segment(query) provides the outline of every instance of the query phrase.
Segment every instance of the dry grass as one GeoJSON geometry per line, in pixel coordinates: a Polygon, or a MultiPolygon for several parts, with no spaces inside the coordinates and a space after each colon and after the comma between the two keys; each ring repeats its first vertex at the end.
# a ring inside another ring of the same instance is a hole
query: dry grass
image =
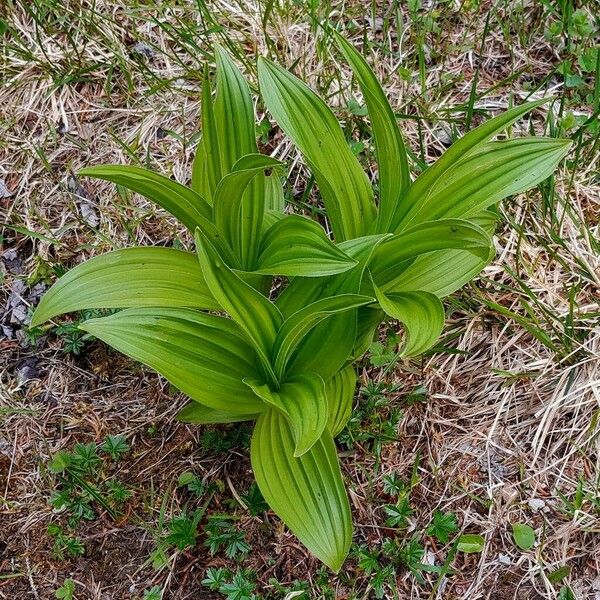
{"type": "MultiPolygon", "coordinates": [[[[185,183],[189,174],[198,119],[199,80],[212,22],[189,3],[150,10],[128,3],[67,1],[47,12],[40,27],[21,3],[3,8],[13,33],[4,35],[4,75],[0,98],[0,175],[12,195],[0,195],[1,221],[53,238],[38,239],[5,227],[0,263],[5,273],[0,300],[5,305],[0,340],[0,599],[50,598],[67,576],[76,580],[76,599],[141,598],[144,590],[160,583],[166,598],[221,598],[200,585],[207,566],[237,566],[221,554],[212,557],[203,545],[170,556],[168,567],[156,572],[148,563],[162,506],[166,515],[178,514],[193,499],[176,484],[179,474],[187,470],[221,486],[210,502],[210,513],[235,512],[254,550],[242,565],[257,572],[257,593],[283,598],[269,578],[287,585],[300,578],[309,582],[312,598],[373,598],[371,580],[351,558],[339,578],[325,573],[271,514],[251,518],[236,502],[253,481],[246,450],[238,447],[219,455],[201,444],[202,429],[178,424],[172,418],[185,401],[162,380],[94,342],[78,357],[65,354],[57,336],[44,336],[35,347],[27,343],[20,313],[54,277],[54,269],[119,246],[188,243],[184,232],[143,199],[118,196],[112,186],[75,179],[72,174],[86,164],[145,162],[185,183]],[[85,556],[60,562],[51,556],[47,524],[61,520],[47,502],[55,484],[47,465],[52,455],[78,442],[101,441],[108,434],[124,433],[132,450],[125,460],[106,470],[135,491],[124,515],[115,521],[104,511],[76,531],[86,546],[85,556]]],[[[483,554],[458,555],[453,564],[456,573],[433,587],[438,576],[426,573],[424,585],[399,566],[394,588],[387,588],[384,598],[518,599],[557,598],[560,585],[551,585],[546,575],[565,564],[572,569],[567,579],[577,600],[600,598],[600,469],[599,458],[600,360],[598,223],[599,219],[598,138],[582,148],[579,165],[562,166],[556,177],[554,200],[539,189],[503,204],[504,224],[497,233],[498,258],[477,281],[450,299],[447,331],[460,353],[440,352],[418,362],[401,363],[385,381],[399,385],[379,414],[402,408],[396,440],[383,444],[380,455],[363,442],[342,453],[355,519],[355,541],[375,549],[397,532],[385,526],[383,476],[395,472],[406,479],[417,464],[407,536],[424,531],[435,509],[455,512],[462,531],[486,536],[483,554]],[[531,552],[521,552],[512,541],[511,523],[526,522],[536,529],[538,544],[531,552]],[[407,394],[418,385],[426,386],[427,402],[407,404],[407,394]],[[579,484],[585,493],[582,504],[568,511],[563,497],[573,499],[579,484]]],[[[341,24],[359,46],[364,35],[376,45],[372,62],[402,119],[402,128],[414,151],[432,161],[445,149],[452,126],[463,132],[464,110],[478,68],[478,92],[500,85],[476,103],[475,121],[482,109],[495,112],[528,95],[532,83],[549,77],[539,94],[564,94],[562,79],[551,75],[561,59],[561,49],[543,38],[545,19],[541,3],[495,4],[469,9],[439,8],[440,31],[426,34],[424,80],[399,78],[399,65],[418,75],[415,27],[403,9],[404,30],[388,5],[373,17],[370,3],[338,2],[312,10],[293,2],[277,4],[263,28],[264,3],[210,1],[210,17],[226,28],[223,41],[248,62],[257,52],[276,51],[279,61],[290,66],[325,95],[358,130],[365,125],[345,109],[350,76],[312,17],[341,24]],[[479,51],[485,16],[494,12],[482,55],[479,51]]],[[[289,142],[275,132],[267,149],[293,165],[292,191],[301,194],[304,170],[289,142]]],[[[449,549],[425,536],[426,561],[442,565],[449,549]]],[[[515,129],[543,131],[558,103],[515,129]]],[[[591,114],[590,106],[567,89],[568,108],[576,114],[591,114]]],[[[361,374],[364,382],[385,377],[365,361],[361,374]]]]}

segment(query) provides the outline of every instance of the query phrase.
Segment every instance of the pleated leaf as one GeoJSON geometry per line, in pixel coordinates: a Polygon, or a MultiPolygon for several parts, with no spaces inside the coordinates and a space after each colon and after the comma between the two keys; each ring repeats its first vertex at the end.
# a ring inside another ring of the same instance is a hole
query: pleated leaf
{"type": "Polygon", "coordinates": [[[320,560],[336,572],[340,569],[348,553],[352,536],[352,526],[350,509],[339,466],[338,458],[331,434],[327,428],[310,450],[298,458],[294,457],[294,437],[286,417],[275,408],[262,414],[259,418],[251,441],[251,461],[259,488],[268,504],[305,546],[320,560]]]}
{"type": "MultiPolygon", "coordinates": [[[[459,289],[478,274],[493,257],[494,249],[490,246],[490,255],[484,258],[467,250],[446,249],[425,254],[417,257],[415,261],[397,276],[387,291],[391,292],[418,291],[430,292],[441,298],[446,296],[459,289]]],[[[489,236],[493,233],[498,216],[490,211],[484,211],[473,217],[468,221],[481,227],[489,236]]]]}
{"type": "Polygon", "coordinates": [[[285,206],[285,198],[281,180],[279,175],[276,171],[270,175],[264,174],[264,181],[265,210],[270,211],[274,211],[278,213],[283,213],[285,206]]]}
{"type": "Polygon", "coordinates": [[[443,178],[439,179],[429,191],[428,198],[406,216],[403,224],[407,227],[426,221],[444,218],[468,218],[507,197],[531,188],[551,175],[560,161],[567,154],[572,141],[547,138],[518,138],[509,140],[489,142],[480,145],[465,158],[446,171],[443,178]]]}
{"type": "Polygon", "coordinates": [[[191,189],[168,178],[143,168],[123,165],[104,165],[83,168],[79,171],[79,175],[92,177],[108,181],[124,187],[143,196],[168,211],[192,232],[196,229],[201,218],[211,218],[211,208],[204,198],[191,189]]]}
{"type": "Polygon", "coordinates": [[[154,247],[144,247],[117,250],[95,257],[73,268],[60,278],[43,297],[32,317],[31,326],[36,326],[60,314],[84,309],[144,307],[185,307],[218,310],[219,305],[210,293],[195,255],[174,249],[154,247]]]}
{"type": "Polygon", "coordinates": [[[220,181],[214,195],[213,212],[214,225],[224,234],[225,238],[240,260],[242,267],[250,268],[254,266],[261,237],[265,208],[265,198],[263,194],[246,193],[251,191],[248,186],[257,175],[263,174],[265,170],[271,170],[281,166],[280,162],[270,157],[259,154],[251,154],[240,158],[232,168],[231,172],[220,181]]]}
{"type": "Polygon", "coordinates": [[[244,338],[236,325],[230,319],[210,315],[187,309],[144,308],[140,309],[127,309],[106,317],[85,321],[80,327],[126,355],[149,366],[194,400],[216,410],[240,414],[255,414],[263,410],[264,405],[242,381],[246,378],[256,376],[257,370],[255,352],[244,338]]]}
{"type": "Polygon", "coordinates": [[[351,151],[337,120],[327,105],[309,88],[289,72],[260,57],[258,72],[261,91],[266,106],[282,129],[302,152],[314,175],[323,199],[336,241],[351,239],[369,233],[377,216],[371,186],[357,159],[351,151]]]}
{"type": "Polygon", "coordinates": [[[394,113],[374,73],[360,53],[346,40],[340,34],[334,33],[338,45],[351,66],[365,100],[372,126],[378,165],[379,193],[379,211],[376,231],[383,232],[389,231],[398,205],[406,193],[411,183],[406,150],[394,113]]]}
{"type": "Polygon", "coordinates": [[[329,408],[325,392],[325,385],[321,377],[315,374],[308,374],[304,373],[289,378],[274,392],[267,386],[255,380],[245,380],[246,384],[251,387],[256,395],[285,415],[291,429],[294,440],[294,457],[301,456],[311,449],[321,436],[328,423],[329,408]]]}
{"type": "MultiPolygon", "coordinates": [[[[326,382],[346,363],[356,343],[358,307],[331,316],[325,321],[316,325],[306,336],[301,345],[289,361],[288,368],[290,372],[315,372],[321,375],[326,382]]],[[[339,247],[358,262],[357,266],[346,272],[324,280],[295,278],[277,301],[277,305],[286,316],[303,309],[307,304],[323,298],[333,297],[340,294],[355,294],[360,293],[369,260],[376,248],[386,236],[376,235],[342,242],[339,247]]]]}
{"type": "Polygon", "coordinates": [[[377,298],[380,306],[387,315],[401,322],[405,328],[406,336],[406,341],[402,350],[402,356],[415,356],[421,354],[433,346],[443,331],[445,316],[443,305],[437,296],[431,293],[419,291],[415,292],[393,293],[386,294],[375,288],[377,298]]]}
{"type": "Polygon", "coordinates": [[[206,406],[195,401],[191,401],[178,413],[176,417],[178,421],[194,424],[208,424],[231,423],[253,420],[257,419],[260,413],[252,414],[235,413],[217,409],[206,406]]]}
{"type": "Polygon", "coordinates": [[[337,274],[348,270],[358,263],[341,250],[328,239],[322,227],[316,222],[298,215],[289,215],[274,223],[266,232],[261,242],[257,264],[255,271],[266,274],[289,276],[319,277],[337,274]]]}
{"type": "Polygon", "coordinates": [[[255,120],[252,99],[249,88],[242,74],[228,54],[219,46],[215,46],[215,55],[217,79],[216,85],[217,89],[216,98],[212,100],[210,82],[206,73],[203,81],[202,98],[202,140],[198,147],[193,165],[192,188],[204,195],[211,204],[216,188],[222,177],[231,172],[234,164],[242,157],[248,154],[257,153],[255,134],[255,120]]]}
{"type": "Polygon", "coordinates": [[[215,56],[217,68],[217,92],[214,107],[214,115],[216,130],[219,137],[219,149],[221,157],[221,166],[223,176],[232,171],[233,167],[237,161],[245,155],[257,153],[255,126],[255,117],[251,93],[247,83],[242,74],[228,53],[221,46],[215,45],[215,56]]]}
{"type": "Polygon", "coordinates": [[[342,431],[350,418],[352,409],[357,378],[354,367],[348,366],[339,371],[336,375],[325,383],[325,393],[329,407],[328,426],[329,430],[334,438],[342,431]]]}
{"type": "Polygon", "coordinates": [[[406,217],[408,213],[418,213],[423,205],[427,203],[429,194],[435,183],[441,179],[451,167],[464,158],[479,145],[490,140],[494,136],[508,127],[523,115],[549,100],[543,99],[528,102],[513,108],[485,122],[469,132],[452,144],[440,158],[423,172],[413,183],[408,191],[404,201],[398,205],[392,224],[392,231],[399,231],[409,226],[406,217]]]}
{"type": "Polygon", "coordinates": [[[399,234],[394,235],[384,240],[375,251],[369,263],[369,268],[374,281],[384,292],[390,289],[405,267],[418,256],[438,250],[458,249],[467,251],[475,255],[481,260],[487,260],[490,254],[491,241],[487,233],[480,227],[467,221],[458,219],[446,219],[424,223],[399,234]]]}
{"type": "Polygon", "coordinates": [[[301,345],[303,340],[311,329],[328,317],[346,311],[374,302],[374,298],[353,294],[341,294],[316,301],[290,316],[283,324],[276,337],[273,350],[273,360],[275,373],[279,376],[284,375],[288,362],[296,349],[301,345]]]}
{"type": "Polygon", "coordinates": [[[244,281],[227,266],[212,244],[196,234],[196,245],[204,278],[213,296],[218,302],[223,310],[227,312],[245,334],[260,356],[263,366],[271,377],[270,358],[277,332],[284,321],[277,307],[258,291],[244,281]]]}
{"type": "MultiPolygon", "coordinates": [[[[203,193],[208,202],[212,204],[215,191],[223,176],[223,170],[220,152],[219,133],[217,129],[211,92],[211,87],[207,69],[205,69],[202,90],[201,122],[202,126],[202,145],[197,152],[195,161],[203,161],[202,171],[197,176],[205,180],[198,184],[192,179],[192,187],[198,185],[198,189],[203,193]]],[[[192,169],[193,175],[198,168],[195,163],[192,169]]]]}

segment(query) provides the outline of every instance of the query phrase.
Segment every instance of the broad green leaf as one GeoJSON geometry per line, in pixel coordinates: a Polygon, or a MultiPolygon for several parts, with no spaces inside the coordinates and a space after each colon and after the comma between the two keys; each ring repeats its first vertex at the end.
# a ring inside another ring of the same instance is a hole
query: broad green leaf
{"type": "Polygon", "coordinates": [[[245,334],[258,353],[267,375],[272,379],[271,383],[276,383],[270,365],[270,358],[273,346],[277,333],[283,322],[283,318],[277,307],[258,291],[245,282],[228,267],[210,242],[203,240],[197,233],[196,238],[196,245],[204,277],[209,289],[222,308],[227,312],[245,334]]]}
{"type": "Polygon", "coordinates": [[[421,354],[433,346],[443,331],[445,320],[444,308],[438,297],[430,293],[420,291],[416,292],[390,293],[386,294],[375,288],[378,301],[381,307],[386,314],[399,321],[404,325],[406,333],[406,341],[402,352],[402,356],[415,356],[421,354]]]}
{"type": "Polygon", "coordinates": [[[218,310],[219,305],[211,294],[204,280],[200,266],[195,255],[177,250],[157,247],[119,249],[93,258],[73,268],[60,278],[42,298],[32,317],[31,326],[36,326],[60,314],[85,309],[143,307],[185,307],[218,310]]]}
{"type": "Polygon", "coordinates": [[[255,120],[252,99],[249,88],[242,74],[227,53],[221,47],[215,46],[215,55],[217,70],[217,91],[214,103],[211,98],[211,87],[207,76],[204,77],[202,93],[202,139],[198,146],[192,169],[192,188],[204,196],[211,203],[217,186],[222,177],[230,173],[235,163],[244,155],[257,153],[255,133],[255,120]]]}
{"type": "MultiPolygon", "coordinates": [[[[356,341],[357,327],[357,309],[352,309],[329,317],[327,321],[316,325],[307,335],[301,346],[291,359],[288,368],[290,372],[315,372],[321,375],[325,381],[333,377],[338,370],[343,367],[351,354],[356,341]]],[[[325,298],[348,293],[354,294],[360,293],[368,261],[377,247],[387,236],[378,234],[344,242],[338,246],[350,256],[358,261],[357,266],[346,272],[324,280],[295,278],[277,300],[277,304],[286,317],[302,309],[309,303],[325,298]]]]}
{"type": "Polygon", "coordinates": [[[254,380],[245,380],[246,384],[250,386],[256,395],[283,413],[287,418],[294,440],[294,457],[300,457],[312,448],[322,435],[328,423],[329,409],[325,392],[325,384],[320,376],[313,374],[300,374],[286,380],[277,391],[273,391],[266,385],[259,383],[254,380]]]}
{"type": "MultiPolygon", "coordinates": [[[[469,252],[457,250],[438,251],[420,257],[412,264],[387,288],[385,292],[400,292],[419,291],[430,292],[440,298],[447,296],[462,287],[480,273],[489,262],[469,252]]],[[[493,255],[493,249],[490,250],[490,260],[493,255]]]]}
{"type": "Polygon", "coordinates": [[[530,550],[534,546],[536,539],[535,532],[531,526],[521,523],[516,523],[512,525],[512,531],[514,542],[520,549],[525,551],[530,550]]]}
{"type": "Polygon", "coordinates": [[[370,232],[377,216],[371,186],[357,159],[351,151],[338,122],[332,112],[320,98],[302,82],[290,73],[263,58],[259,58],[258,70],[260,87],[266,106],[282,129],[302,152],[316,179],[337,241],[355,238],[370,232]]]}
{"type": "Polygon", "coordinates": [[[385,292],[393,288],[395,283],[412,260],[423,254],[439,250],[458,249],[468,251],[482,260],[487,260],[490,254],[491,240],[487,233],[477,225],[463,220],[455,219],[443,219],[445,220],[427,222],[404,232],[387,238],[376,249],[369,263],[369,268],[374,282],[385,292]]]}
{"type": "Polygon", "coordinates": [[[319,300],[309,305],[290,316],[283,324],[276,337],[273,349],[273,361],[275,374],[280,378],[285,373],[288,362],[296,349],[301,345],[303,340],[311,329],[328,317],[346,311],[374,302],[374,298],[353,294],[341,294],[319,300]]]}
{"type": "Polygon", "coordinates": [[[270,157],[259,154],[251,154],[241,158],[232,166],[232,171],[221,180],[214,194],[213,209],[213,219],[216,226],[222,233],[240,260],[242,267],[249,270],[253,270],[260,241],[265,210],[265,199],[263,194],[247,193],[250,182],[258,175],[281,166],[280,162],[270,157]]]}
{"type": "Polygon", "coordinates": [[[221,231],[216,226],[210,219],[200,219],[197,231],[201,236],[212,244],[217,250],[219,254],[230,268],[235,269],[240,269],[241,265],[240,260],[221,231]]]}
{"type": "Polygon", "coordinates": [[[209,205],[212,203],[212,193],[208,182],[207,161],[206,151],[204,144],[204,140],[200,138],[197,145],[196,150],[192,164],[192,170],[190,188],[205,199],[209,205]]]}
{"type": "Polygon", "coordinates": [[[317,278],[305,279],[300,277],[292,279],[290,283],[276,299],[276,303],[283,315],[287,318],[307,305],[322,298],[333,296],[340,293],[359,293],[368,261],[379,244],[392,236],[388,234],[365,236],[337,244],[338,248],[356,262],[356,266],[347,272],[328,278],[317,278]]]}
{"type": "Polygon", "coordinates": [[[274,211],[281,214],[284,210],[285,206],[285,200],[283,186],[279,175],[276,171],[269,176],[265,174],[264,179],[265,209],[268,211],[274,211]]]}
{"type": "Polygon", "coordinates": [[[354,367],[348,366],[339,371],[336,375],[325,383],[325,393],[329,407],[328,426],[329,430],[334,438],[340,433],[347,423],[351,415],[357,378],[354,367]]]}
{"type": "Polygon", "coordinates": [[[243,382],[243,379],[255,376],[257,371],[255,353],[232,320],[187,309],[144,308],[140,309],[127,309],[106,317],[86,321],[80,325],[80,329],[87,331],[126,355],[151,367],[195,401],[216,410],[240,414],[255,414],[264,409],[264,405],[243,382]]]}
{"type": "Polygon", "coordinates": [[[472,534],[464,534],[459,537],[457,545],[457,551],[465,553],[481,553],[485,546],[485,540],[482,535],[472,534]]]}
{"type": "MultiPolygon", "coordinates": [[[[229,55],[219,46],[215,46],[215,52],[217,67],[217,94],[214,107],[214,113],[221,157],[221,168],[223,177],[241,167],[238,163],[244,156],[258,153],[256,138],[254,108],[249,88],[244,78],[229,55]]],[[[240,229],[235,243],[229,238],[230,243],[240,257],[244,269],[253,269],[259,240],[260,224],[265,209],[282,209],[283,190],[277,174],[268,175],[262,170],[256,172],[248,183],[240,203],[242,209],[241,214],[234,214],[231,219],[241,219],[246,222],[240,229]]],[[[274,160],[265,157],[265,162],[274,160]]]]}
{"type": "MultiPolygon", "coordinates": [[[[430,292],[441,298],[459,289],[478,274],[494,256],[494,248],[490,245],[490,253],[485,259],[469,251],[448,249],[433,252],[420,256],[397,277],[389,291],[397,292],[416,291],[430,292]]],[[[472,217],[469,221],[483,228],[486,233],[491,236],[498,216],[488,210],[472,217]]]]}
{"type": "Polygon", "coordinates": [[[335,38],[346,59],[350,64],[359,84],[366,103],[371,121],[377,157],[380,200],[377,227],[378,232],[389,232],[397,206],[403,199],[411,183],[406,150],[394,113],[374,73],[360,53],[346,40],[340,35],[334,32],[335,38]]]}
{"type": "Polygon", "coordinates": [[[357,261],[351,258],[328,239],[322,227],[316,222],[298,215],[289,215],[274,223],[266,232],[261,242],[257,264],[255,271],[267,274],[289,276],[318,277],[332,275],[346,271],[356,265],[357,261]]]}
{"type": "Polygon", "coordinates": [[[543,99],[525,103],[506,111],[500,115],[485,122],[465,135],[453,144],[446,151],[438,160],[424,171],[412,184],[403,202],[398,205],[392,225],[392,231],[401,231],[408,226],[404,219],[409,211],[419,212],[421,206],[428,201],[428,196],[435,183],[441,179],[451,167],[464,158],[477,146],[489,140],[495,135],[504,130],[523,115],[549,100],[543,99]]]}
{"type": "Polygon", "coordinates": [[[178,421],[196,424],[208,424],[231,423],[258,419],[259,413],[253,414],[248,414],[229,412],[209,407],[192,400],[178,413],[176,417],[178,421]]]}
{"type": "Polygon", "coordinates": [[[348,553],[352,536],[352,523],[349,505],[332,436],[327,427],[311,449],[300,457],[294,457],[294,438],[286,417],[275,409],[264,412],[256,424],[251,443],[251,458],[253,470],[260,490],[267,503],[306,547],[320,560],[336,572],[340,569],[348,553]]]}
{"type": "Polygon", "coordinates": [[[204,198],[191,189],[165,177],[143,168],[123,165],[103,165],[83,168],[79,171],[79,175],[92,177],[112,182],[140,194],[159,205],[170,213],[189,229],[194,231],[202,217],[211,219],[211,208],[204,198]]]}
{"type": "Polygon", "coordinates": [[[571,140],[535,138],[520,138],[481,144],[467,156],[448,169],[442,178],[437,181],[428,191],[428,197],[406,215],[403,221],[403,227],[410,227],[421,222],[449,218],[457,218],[466,219],[507,197],[531,188],[551,175],[560,161],[567,153],[571,145],[571,140]]]}

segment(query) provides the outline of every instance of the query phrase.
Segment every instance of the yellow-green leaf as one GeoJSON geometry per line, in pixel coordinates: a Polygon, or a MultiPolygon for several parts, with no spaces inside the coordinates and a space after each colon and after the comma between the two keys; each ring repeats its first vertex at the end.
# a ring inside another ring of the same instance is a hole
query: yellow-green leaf
{"type": "Polygon", "coordinates": [[[85,321],[80,327],[125,354],[153,368],[191,398],[210,408],[231,413],[257,414],[265,406],[244,383],[243,379],[255,376],[257,369],[255,353],[232,320],[187,309],[144,308],[140,309],[127,309],[106,317],[85,321]]]}
{"type": "Polygon", "coordinates": [[[376,211],[371,186],[362,168],[350,149],[337,120],[325,103],[306,85],[286,70],[260,57],[258,72],[261,91],[265,104],[279,125],[301,151],[314,174],[323,199],[336,241],[351,239],[370,233],[376,217],[376,211]]]}
{"type": "Polygon", "coordinates": [[[252,437],[251,450],[252,465],[259,488],[268,504],[305,546],[320,560],[336,572],[340,569],[349,551],[352,535],[352,523],[349,505],[340,470],[334,443],[329,429],[325,428],[321,437],[306,453],[299,457],[294,457],[294,437],[286,417],[275,408],[262,413],[258,420],[252,437]]]}
{"type": "Polygon", "coordinates": [[[80,169],[79,175],[92,177],[112,182],[139,194],[154,202],[169,212],[190,230],[194,231],[202,217],[211,219],[211,208],[204,198],[191,189],[168,178],[143,168],[123,165],[102,165],[80,169]]]}
{"type": "Polygon", "coordinates": [[[118,250],[95,257],[73,268],[60,278],[44,295],[32,317],[31,326],[38,325],[60,314],[79,310],[98,308],[159,307],[185,307],[218,310],[219,305],[210,292],[204,280],[196,255],[174,249],[154,247],[145,248],[141,247],[118,250]]]}

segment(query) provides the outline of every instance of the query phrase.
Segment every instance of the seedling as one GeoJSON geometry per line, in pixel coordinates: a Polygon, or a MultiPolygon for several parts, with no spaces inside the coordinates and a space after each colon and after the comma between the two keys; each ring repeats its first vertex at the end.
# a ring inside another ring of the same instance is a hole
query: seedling
{"type": "Polygon", "coordinates": [[[231,522],[230,517],[223,515],[215,515],[210,517],[206,526],[206,537],[205,544],[213,555],[223,549],[227,558],[233,558],[247,555],[251,549],[250,544],[246,541],[244,532],[235,527],[231,522]]]}
{"type": "Polygon", "coordinates": [[[57,452],[49,463],[49,470],[56,475],[57,486],[50,498],[49,502],[55,509],[65,511],[68,516],[67,523],[70,528],[75,529],[82,520],[92,520],[96,518],[98,506],[104,510],[114,519],[126,501],[132,496],[132,492],[122,483],[115,479],[107,479],[104,474],[105,462],[109,459],[116,462],[128,448],[123,436],[109,436],[99,448],[94,441],[86,444],[76,443],[71,452],[63,451],[57,452]],[[103,458],[99,451],[110,456],[103,458]]]}
{"type": "Polygon", "coordinates": [[[72,579],[66,579],[60,587],[56,590],[55,595],[56,599],[69,600],[74,600],[75,584],[72,579]]]}
{"type": "Polygon", "coordinates": [[[166,538],[166,542],[175,546],[180,550],[195,546],[198,534],[198,525],[204,513],[204,510],[196,510],[191,517],[184,513],[171,519],[167,525],[169,532],[166,538]]]}
{"type": "Polygon", "coordinates": [[[75,558],[81,556],[85,553],[85,547],[79,538],[73,537],[65,533],[61,527],[52,523],[47,528],[48,535],[54,539],[52,550],[52,555],[59,560],[64,560],[68,557],[75,558]]]}
{"type": "Polygon", "coordinates": [[[450,536],[458,530],[456,515],[450,512],[446,513],[436,510],[434,512],[432,521],[426,531],[427,535],[434,537],[440,542],[444,544],[448,543],[450,536]]]}
{"type": "Polygon", "coordinates": [[[160,586],[156,585],[149,589],[144,591],[143,600],[162,600],[162,590],[160,586]]]}

